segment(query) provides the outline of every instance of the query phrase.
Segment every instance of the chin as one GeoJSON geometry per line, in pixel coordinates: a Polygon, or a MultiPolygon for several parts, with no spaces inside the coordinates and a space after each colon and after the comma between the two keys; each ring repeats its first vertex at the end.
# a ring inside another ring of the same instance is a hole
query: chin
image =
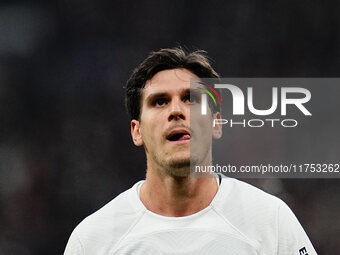
{"type": "Polygon", "coordinates": [[[168,174],[174,177],[188,177],[190,174],[190,158],[185,158],[187,159],[182,159],[172,160],[168,165],[168,174]]]}
{"type": "Polygon", "coordinates": [[[174,178],[186,178],[190,176],[190,167],[185,167],[187,168],[172,168],[168,170],[168,175],[174,178]]]}
{"type": "Polygon", "coordinates": [[[168,164],[170,168],[178,169],[185,168],[190,168],[190,158],[188,159],[178,160],[174,160],[170,162],[168,163],[170,164],[168,164]]]}

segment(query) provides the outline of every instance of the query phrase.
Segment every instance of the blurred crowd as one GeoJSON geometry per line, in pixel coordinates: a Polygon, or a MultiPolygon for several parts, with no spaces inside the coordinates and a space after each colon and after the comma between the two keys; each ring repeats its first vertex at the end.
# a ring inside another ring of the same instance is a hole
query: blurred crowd
{"type": "MultiPolygon", "coordinates": [[[[181,45],[190,49],[205,49],[214,61],[213,65],[223,77],[337,77],[340,64],[340,19],[338,14],[340,3],[336,1],[321,2],[317,1],[274,1],[266,3],[245,1],[231,3],[198,1],[144,1],[95,1],[63,0],[48,2],[31,0],[27,1],[1,1],[0,6],[0,244],[0,255],[14,254],[33,255],[62,253],[72,229],[85,217],[145,176],[145,157],[142,149],[134,147],[131,141],[129,121],[124,106],[124,85],[132,70],[151,50],[181,45]]],[[[338,215],[340,211],[340,188],[338,179],[248,179],[247,181],[283,199],[294,211],[320,254],[332,254],[340,249],[340,224],[338,215]]],[[[334,147],[334,154],[339,155],[339,147],[334,147]]]]}

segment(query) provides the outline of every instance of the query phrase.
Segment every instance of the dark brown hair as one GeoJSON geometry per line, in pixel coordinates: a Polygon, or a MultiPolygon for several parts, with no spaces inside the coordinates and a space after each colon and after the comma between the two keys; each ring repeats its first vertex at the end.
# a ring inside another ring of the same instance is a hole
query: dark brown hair
{"type": "MultiPolygon", "coordinates": [[[[155,52],[151,52],[147,58],[134,70],[127,82],[126,87],[125,102],[128,113],[131,119],[139,120],[140,116],[141,100],[141,92],[148,80],[149,80],[157,73],[164,70],[179,68],[185,68],[201,78],[218,78],[219,76],[211,66],[205,51],[199,50],[189,53],[180,48],[174,48],[172,49],[162,49],[155,52]]],[[[213,109],[213,113],[219,111],[219,109],[213,109]]]]}

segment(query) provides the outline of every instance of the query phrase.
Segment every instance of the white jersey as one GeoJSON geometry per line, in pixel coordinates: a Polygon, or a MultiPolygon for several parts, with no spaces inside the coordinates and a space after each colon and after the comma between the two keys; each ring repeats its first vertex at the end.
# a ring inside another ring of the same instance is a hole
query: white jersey
{"type": "Polygon", "coordinates": [[[122,193],[102,208],[82,221],[72,233],[65,250],[65,255],[145,255],[174,254],[179,255],[184,254],[207,255],[253,255],[257,254],[266,255],[312,255],[316,253],[306,234],[293,213],[283,201],[250,185],[232,178],[223,178],[218,191],[210,205],[206,208],[190,216],[178,217],[167,217],[156,214],[146,209],[139,197],[139,190],[143,181],[137,183],[130,189],[122,193]]]}

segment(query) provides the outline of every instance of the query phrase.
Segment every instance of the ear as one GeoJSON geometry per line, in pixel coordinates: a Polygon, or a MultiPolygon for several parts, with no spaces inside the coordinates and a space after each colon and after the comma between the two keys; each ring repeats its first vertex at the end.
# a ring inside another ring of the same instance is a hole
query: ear
{"type": "Polygon", "coordinates": [[[131,120],[131,134],[133,141],[136,146],[142,146],[144,144],[142,138],[140,130],[140,122],[136,120],[131,120]]]}
{"type": "MultiPolygon", "coordinates": [[[[215,121],[214,124],[216,126],[213,126],[212,134],[212,138],[214,139],[218,139],[222,137],[222,126],[221,121],[217,121],[217,124],[215,121]]],[[[221,114],[218,112],[213,114],[213,119],[221,119],[221,114]]]]}

